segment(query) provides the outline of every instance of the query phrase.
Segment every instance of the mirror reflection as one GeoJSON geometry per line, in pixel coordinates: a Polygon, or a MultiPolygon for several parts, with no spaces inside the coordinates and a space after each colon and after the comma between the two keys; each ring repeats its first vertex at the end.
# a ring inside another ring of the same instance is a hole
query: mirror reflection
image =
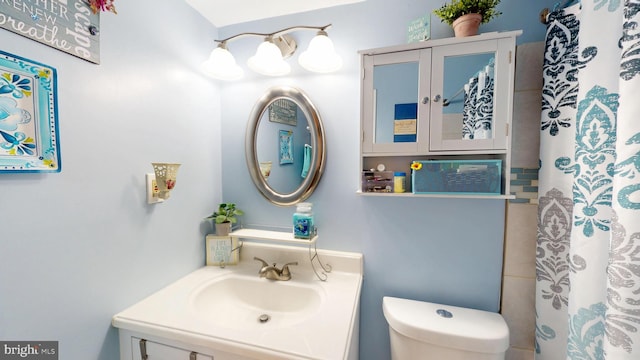
{"type": "Polygon", "coordinates": [[[279,99],[270,104],[261,117],[257,134],[256,143],[257,158],[260,165],[261,174],[270,187],[279,193],[290,193],[296,190],[307,175],[308,171],[310,153],[307,150],[307,161],[305,161],[305,147],[311,148],[311,140],[308,122],[304,114],[294,101],[288,99],[279,99]]]}
{"type": "Polygon", "coordinates": [[[374,66],[374,84],[376,104],[375,125],[375,143],[416,142],[416,133],[417,105],[416,101],[419,93],[418,83],[419,79],[419,66],[417,62],[402,63],[379,65],[374,66]],[[396,124],[404,129],[395,128],[396,124]]]}
{"type": "Polygon", "coordinates": [[[443,138],[448,140],[463,139],[471,140],[476,139],[492,139],[493,113],[494,75],[495,53],[484,53],[459,56],[449,56],[445,57],[444,65],[443,138]]]}
{"type": "MultiPolygon", "coordinates": [[[[431,93],[434,98],[430,102],[441,102],[442,106],[434,107],[432,111],[442,109],[443,129],[442,139],[448,140],[467,139],[492,139],[494,79],[495,52],[488,52],[444,57],[443,85],[442,94],[431,93]]],[[[373,86],[375,93],[375,143],[417,142],[416,136],[420,123],[417,119],[417,104],[420,91],[419,86],[420,74],[418,61],[379,65],[374,66],[373,86]]]]}
{"type": "Polygon", "coordinates": [[[250,116],[245,139],[245,150],[248,169],[256,187],[265,198],[277,205],[291,205],[306,199],[313,192],[321,177],[324,168],[325,154],[324,130],[319,114],[307,96],[301,90],[291,87],[284,86],[272,88],[258,100],[250,116]]]}

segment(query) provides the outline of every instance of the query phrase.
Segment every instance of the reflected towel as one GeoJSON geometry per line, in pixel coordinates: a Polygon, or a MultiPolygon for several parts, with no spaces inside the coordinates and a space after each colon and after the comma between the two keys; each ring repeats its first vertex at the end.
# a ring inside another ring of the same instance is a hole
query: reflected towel
{"type": "Polygon", "coordinates": [[[311,161],[311,154],[312,148],[309,144],[305,144],[304,149],[302,170],[301,177],[305,179],[308,173],[311,161]]]}

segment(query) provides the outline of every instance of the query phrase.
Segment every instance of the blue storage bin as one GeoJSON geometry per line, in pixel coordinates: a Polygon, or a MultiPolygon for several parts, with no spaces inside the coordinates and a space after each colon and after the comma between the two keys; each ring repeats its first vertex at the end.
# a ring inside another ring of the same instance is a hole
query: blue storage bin
{"type": "Polygon", "coordinates": [[[413,170],[412,175],[412,189],[414,194],[428,194],[432,193],[447,194],[464,193],[468,194],[489,195],[500,195],[502,178],[501,171],[502,160],[431,160],[427,161],[414,161],[422,164],[421,170],[413,170]]]}

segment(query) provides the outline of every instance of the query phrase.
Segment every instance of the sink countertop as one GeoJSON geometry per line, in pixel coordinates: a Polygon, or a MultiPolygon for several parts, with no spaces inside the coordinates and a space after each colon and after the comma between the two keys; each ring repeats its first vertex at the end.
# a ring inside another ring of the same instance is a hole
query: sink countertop
{"type": "Polygon", "coordinates": [[[241,250],[241,259],[238,265],[230,265],[223,269],[211,266],[200,268],[114,316],[112,320],[113,326],[119,328],[260,359],[274,358],[285,359],[343,359],[347,357],[353,329],[358,327],[356,322],[362,281],[362,254],[318,250],[319,259],[333,267],[326,282],[320,281],[311,270],[309,248],[245,242],[241,250]],[[258,281],[273,282],[273,286],[297,286],[314,288],[322,297],[322,305],[315,313],[307,315],[301,322],[285,327],[256,322],[247,326],[225,327],[216,324],[215,319],[196,313],[193,304],[194,294],[211,283],[232,276],[241,277],[258,281]],[[273,281],[257,277],[261,264],[253,259],[255,255],[270,263],[277,262],[279,268],[286,262],[298,261],[299,265],[290,267],[293,279],[287,281],[273,281]]]}

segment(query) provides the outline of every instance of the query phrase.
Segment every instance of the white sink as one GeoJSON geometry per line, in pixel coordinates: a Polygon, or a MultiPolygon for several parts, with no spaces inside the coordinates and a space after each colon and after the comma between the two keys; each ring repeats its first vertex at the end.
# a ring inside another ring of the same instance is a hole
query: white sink
{"type": "Polygon", "coordinates": [[[298,282],[276,281],[260,278],[256,275],[246,276],[235,274],[219,277],[198,288],[190,295],[190,302],[193,313],[210,320],[219,326],[237,329],[247,329],[253,327],[271,328],[289,326],[302,322],[310,316],[315,314],[320,307],[323,300],[323,292],[321,287],[308,285],[298,282]]]}
{"type": "Polygon", "coordinates": [[[216,359],[295,359],[340,360],[357,358],[360,290],[362,283],[362,254],[327,251],[319,251],[320,258],[334,268],[326,281],[320,281],[312,271],[308,248],[244,242],[239,265],[222,268],[209,266],[201,268],[112,317],[112,324],[119,329],[121,341],[121,354],[132,354],[130,337],[137,337],[181,348],[221,351],[234,357],[216,355],[216,359]],[[292,278],[288,281],[276,281],[258,277],[258,271],[262,265],[252,259],[255,255],[279,266],[288,262],[298,261],[299,265],[290,267],[292,278]]]}

